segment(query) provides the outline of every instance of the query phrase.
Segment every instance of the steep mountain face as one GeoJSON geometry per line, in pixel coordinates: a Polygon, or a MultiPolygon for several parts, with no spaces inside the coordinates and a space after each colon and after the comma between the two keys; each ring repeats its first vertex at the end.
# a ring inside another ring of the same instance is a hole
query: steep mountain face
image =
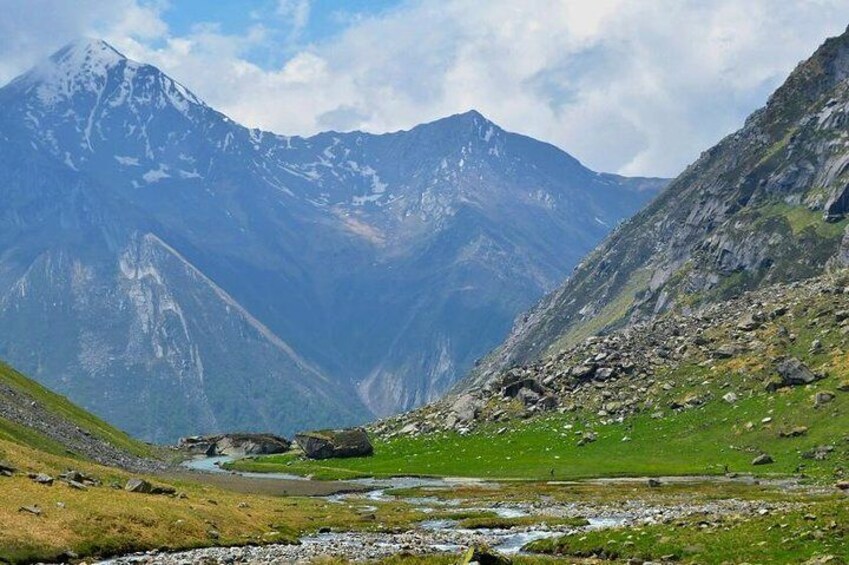
{"type": "Polygon", "coordinates": [[[464,386],[484,383],[506,367],[526,363],[547,353],[553,353],[588,336],[674,308],[682,309],[723,299],[766,284],[799,280],[819,274],[833,264],[847,264],[846,214],[849,209],[849,148],[846,135],[849,121],[849,32],[825,42],[810,59],[800,64],[763,107],[748,118],[743,128],[709,150],[679,176],[652,204],[614,232],[582,262],[568,281],[518,320],[506,342],[493,352],[464,386]]]}
{"type": "Polygon", "coordinates": [[[596,174],[553,146],[504,131],[474,111],[392,134],[326,133],[310,138],[290,137],[244,128],[206,105],[188,90],[153,67],[130,61],[102,41],[83,41],[70,45],[0,90],[0,356],[136,435],[167,441],[180,434],[252,428],[288,433],[303,427],[346,424],[428,402],[448,388],[508,332],[513,317],[550,289],[614,226],[651,198],[665,181],[596,174]]]}

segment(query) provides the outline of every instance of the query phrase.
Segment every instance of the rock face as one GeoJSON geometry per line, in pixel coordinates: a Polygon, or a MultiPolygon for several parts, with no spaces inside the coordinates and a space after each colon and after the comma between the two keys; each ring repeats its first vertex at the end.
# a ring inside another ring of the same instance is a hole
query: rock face
{"type": "MultiPolygon", "coordinates": [[[[822,275],[830,266],[849,265],[849,236],[845,235],[849,173],[849,141],[845,136],[849,105],[849,33],[827,40],[807,61],[801,63],[761,109],[753,113],[742,128],[702,154],[646,208],[616,230],[581,263],[564,285],[516,320],[511,336],[485,359],[459,389],[480,386],[514,365],[526,364],[595,333],[621,327],[673,309],[725,300],[750,289],[822,275]]],[[[752,332],[761,322],[741,311],[737,329],[752,332]]],[[[718,349],[718,356],[734,355],[726,349],[718,349]]]]}
{"type": "Polygon", "coordinates": [[[256,455],[264,455],[284,453],[290,449],[292,443],[284,437],[271,434],[221,434],[223,435],[199,436],[193,436],[181,438],[178,443],[178,449],[185,451],[193,455],[204,455],[208,457],[219,456],[241,457],[256,455]]]}
{"type": "Polygon", "coordinates": [[[364,428],[353,428],[341,430],[325,430],[300,433],[295,436],[295,440],[309,459],[322,459],[367,456],[373,454],[373,447],[364,428]]]}
{"type": "Polygon", "coordinates": [[[71,44],[0,91],[0,357],[134,435],[158,442],[174,442],[182,434],[253,428],[288,434],[300,429],[347,426],[432,400],[447,389],[505,336],[515,315],[560,283],[582,256],[617,224],[650,200],[665,181],[595,173],[553,146],[505,131],[474,111],[386,135],[330,132],[303,139],[246,128],[223,116],[155,67],[131,61],[101,41],[71,44]]]}

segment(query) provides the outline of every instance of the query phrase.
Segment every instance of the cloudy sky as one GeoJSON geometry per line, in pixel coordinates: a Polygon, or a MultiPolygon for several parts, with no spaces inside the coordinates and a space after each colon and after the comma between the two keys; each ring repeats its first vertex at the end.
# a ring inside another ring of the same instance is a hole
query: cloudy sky
{"type": "Polygon", "coordinates": [[[221,2],[205,0],[0,0],[0,82],[4,83],[70,40],[83,36],[104,38],[131,58],[159,66],[212,105],[241,123],[287,134],[310,134],[327,129],[381,132],[395,130],[473,108],[505,128],[555,143],[597,170],[634,174],[673,176],[719,138],[739,127],[802,58],[806,58],[826,37],[841,33],[849,23],[849,2],[842,0],[437,0],[250,0],[221,2]]]}

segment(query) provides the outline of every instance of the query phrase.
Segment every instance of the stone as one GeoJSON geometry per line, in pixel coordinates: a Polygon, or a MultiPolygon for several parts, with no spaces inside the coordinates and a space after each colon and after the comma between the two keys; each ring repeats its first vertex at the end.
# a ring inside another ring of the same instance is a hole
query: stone
{"type": "Polygon", "coordinates": [[[29,478],[35,482],[43,485],[50,486],[54,483],[54,478],[46,474],[42,473],[36,474],[31,474],[29,478]]]}
{"type": "Polygon", "coordinates": [[[807,434],[809,428],[805,426],[798,426],[788,430],[783,430],[779,432],[779,437],[786,438],[799,437],[807,434]]]}
{"type": "Polygon", "coordinates": [[[849,392],[849,380],[845,380],[836,386],[837,390],[841,392],[849,392]]]}
{"type": "Polygon", "coordinates": [[[17,469],[10,464],[0,460],[0,476],[4,476],[8,477],[13,476],[17,469]]]}
{"type": "Polygon", "coordinates": [[[736,393],[732,392],[728,392],[722,397],[724,401],[730,404],[734,404],[738,401],[738,397],[736,393]]]}
{"type": "Polygon", "coordinates": [[[790,358],[781,362],[777,365],[776,369],[785,386],[793,386],[810,384],[816,381],[818,378],[807,366],[798,359],[794,358],[790,358]]]}
{"type": "Polygon", "coordinates": [[[849,481],[840,481],[835,484],[836,488],[842,491],[849,491],[849,481]]]}
{"type": "Polygon", "coordinates": [[[127,482],[124,488],[127,491],[137,493],[148,494],[152,494],[153,486],[149,482],[143,479],[135,478],[130,478],[127,482]]]}
{"type": "Polygon", "coordinates": [[[473,547],[468,550],[461,561],[461,565],[471,565],[475,563],[479,565],[512,565],[513,561],[505,556],[484,547],[473,547]]]}
{"type": "Polygon", "coordinates": [[[467,423],[473,421],[479,412],[480,404],[476,398],[470,394],[464,394],[457,398],[451,406],[450,410],[456,414],[457,420],[461,423],[467,423]]]}
{"type": "Polygon", "coordinates": [[[373,447],[364,428],[351,428],[340,430],[324,430],[300,433],[296,435],[295,440],[309,459],[322,459],[367,456],[373,454],[373,447]]]}
{"type": "Polygon", "coordinates": [[[240,458],[246,456],[278,454],[287,452],[291,447],[291,442],[284,437],[271,434],[255,433],[236,433],[206,436],[192,436],[180,438],[177,447],[181,450],[193,455],[203,455],[209,457],[221,455],[240,458]]]}
{"type": "Polygon", "coordinates": [[[42,512],[41,508],[37,505],[29,505],[20,507],[18,511],[31,514],[37,516],[41,516],[42,512]]]}
{"type": "Polygon", "coordinates": [[[770,464],[774,463],[773,458],[768,454],[765,453],[760,455],[753,459],[751,464],[755,466],[770,464]]]}
{"type": "Polygon", "coordinates": [[[661,481],[655,478],[649,478],[648,481],[648,486],[654,488],[656,488],[662,486],[662,485],[661,481]]]}
{"type": "Polygon", "coordinates": [[[754,314],[747,314],[738,322],[737,327],[738,329],[747,332],[752,331],[760,327],[761,323],[754,314]]]}
{"type": "Polygon", "coordinates": [[[835,399],[835,394],[829,391],[820,391],[815,393],[813,399],[815,407],[819,407],[825,405],[831,402],[835,399]]]}

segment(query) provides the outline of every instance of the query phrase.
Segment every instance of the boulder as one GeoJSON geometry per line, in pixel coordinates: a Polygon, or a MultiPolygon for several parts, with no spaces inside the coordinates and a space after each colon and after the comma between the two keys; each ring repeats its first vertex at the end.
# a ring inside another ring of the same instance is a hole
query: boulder
{"type": "Polygon", "coordinates": [[[144,494],[163,495],[172,495],[177,493],[175,488],[167,486],[156,486],[143,479],[137,478],[130,478],[126,484],[125,490],[131,492],[144,494]]]}
{"type": "Polygon", "coordinates": [[[474,564],[483,565],[512,565],[512,560],[505,556],[484,547],[471,547],[466,553],[461,561],[461,565],[470,565],[474,564]]]}
{"type": "Polygon", "coordinates": [[[464,423],[473,421],[478,414],[480,407],[480,402],[473,396],[469,394],[464,394],[457,398],[452,405],[450,410],[456,415],[458,421],[464,423]]]}
{"type": "Polygon", "coordinates": [[[798,426],[788,430],[783,430],[779,432],[779,437],[784,438],[789,438],[798,437],[806,435],[808,431],[808,427],[804,426],[798,426]]]}
{"type": "Polygon", "coordinates": [[[4,476],[8,477],[13,475],[17,471],[11,464],[1,461],[0,462],[0,476],[4,476]]]}
{"type": "Polygon", "coordinates": [[[765,453],[760,455],[753,459],[752,464],[756,466],[770,464],[774,463],[773,458],[768,454],[765,453]]]}
{"type": "Polygon", "coordinates": [[[781,378],[781,382],[786,386],[793,386],[810,384],[816,381],[817,377],[806,365],[796,358],[789,358],[779,363],[776,368],[778,373],[781,378]]]}
{"type": "Polygon", "coordinates": [[[373,454],[373,447],[364,428],[350,428],[352,429],[311,431],[297,434],[295,440],[309,459],[322,459],[367,456],[373,454]]]}
{"type": "Polygon", "coordinates": [[[813,398],[814,404],[817,407],[825,405],[831,402],[835,399],[835,394],[829,391],[820,391],[815,393],[813,398]]]}
{"type": "Polygon", "coordinates": [[[193,436],[180,438],[177,448],[192,455],[201,455],[209,457],[220,455],[235,457],[242,457],[254,455],[266,455],[283,453],[289,450],[291,446],[291,442],[285,438],[271,434],[251,433],[232,433],[206,436],[193,436]]]}
{"type": "Polygon", "coordinates": [[[149,482],[143,479],[135,478],[130,478],[124,487],[126,491],[137,493],[148,494],[152,493],[153,487],[149,482]]]}
{"type": "Polygon", "coordinates": [[[42,473],[34,474],[36,473],[32,473],[28,475],[31,480],[36,483],[48,486],[52,485],[54,481],[54,478],[46,474],[42,473]]]}

